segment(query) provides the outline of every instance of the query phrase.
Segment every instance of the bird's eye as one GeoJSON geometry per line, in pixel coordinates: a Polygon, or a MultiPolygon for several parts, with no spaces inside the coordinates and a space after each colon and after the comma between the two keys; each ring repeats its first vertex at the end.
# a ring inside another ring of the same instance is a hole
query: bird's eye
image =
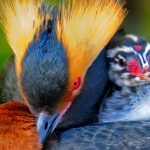
{"type": "Polygon", "coordinates": [[[74,91],[78,90],[79,86],[80,88],[81,82],[81,78],[79,77],[74,81],[72,90],[74,91]]]}
{"type": "Polygon", "coordinates": [[[126,66],[127,65],[125,61],[123,59],[119,59],[119,65],[122,66],[126,66]]]}

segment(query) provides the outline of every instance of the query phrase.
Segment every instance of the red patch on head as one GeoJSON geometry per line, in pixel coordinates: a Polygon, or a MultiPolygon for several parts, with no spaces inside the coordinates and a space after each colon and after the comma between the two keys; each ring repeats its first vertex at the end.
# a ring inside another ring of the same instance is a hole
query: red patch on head
{"type": "Polygon", "coordinates": [[[140,45],[136,45],[134,46],[135,50],[137,50],[139,53],[142,49],[142,46],[140,45]]]}
{"type": "Polygon", "coordinates": [[[128,63],[127,67],[128,65],[128,70],[133,76],[137,76],[142,73],[142,69],[140,67],[139,63],[137,59],[132,59],[131,60],[130,59],[128,63]]]}

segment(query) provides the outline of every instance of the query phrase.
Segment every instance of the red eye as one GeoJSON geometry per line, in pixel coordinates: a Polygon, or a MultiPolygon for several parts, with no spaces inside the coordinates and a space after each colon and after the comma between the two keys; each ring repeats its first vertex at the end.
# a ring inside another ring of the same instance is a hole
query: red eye
{"type": "Polygon", "coordinates": [[[73,86],[72,90],[74,91],[78,89],[80,87],[81,83],[81,79],[82,78],[78,77],[73,84],[73,86]]]}

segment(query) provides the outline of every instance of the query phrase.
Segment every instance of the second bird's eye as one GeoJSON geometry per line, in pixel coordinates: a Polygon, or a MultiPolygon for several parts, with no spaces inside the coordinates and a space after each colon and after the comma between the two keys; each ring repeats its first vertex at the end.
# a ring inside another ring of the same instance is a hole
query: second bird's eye
{"type": "Polygon", "coordinates": [[[119,59],[119,65],[122,66],[126,66],[126,62],[122,59],[119,59]]]}

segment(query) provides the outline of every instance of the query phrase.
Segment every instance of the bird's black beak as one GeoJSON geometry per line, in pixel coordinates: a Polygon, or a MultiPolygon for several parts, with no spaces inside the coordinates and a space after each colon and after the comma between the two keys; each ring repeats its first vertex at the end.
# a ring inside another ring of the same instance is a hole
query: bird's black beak
{"type": "Polygon", "coordinates": [[[48,136],[52,134],[55,129],[58,125],[64,115],[70,106],[71,104],[70,102],[65,109],[60,113],[56,113],[52,115],[48,115],[44,112],[41,112],[37,120],[37,127],[39,135],[40,143],[43,144],[44,144],[48,137],[48,136]]]}

